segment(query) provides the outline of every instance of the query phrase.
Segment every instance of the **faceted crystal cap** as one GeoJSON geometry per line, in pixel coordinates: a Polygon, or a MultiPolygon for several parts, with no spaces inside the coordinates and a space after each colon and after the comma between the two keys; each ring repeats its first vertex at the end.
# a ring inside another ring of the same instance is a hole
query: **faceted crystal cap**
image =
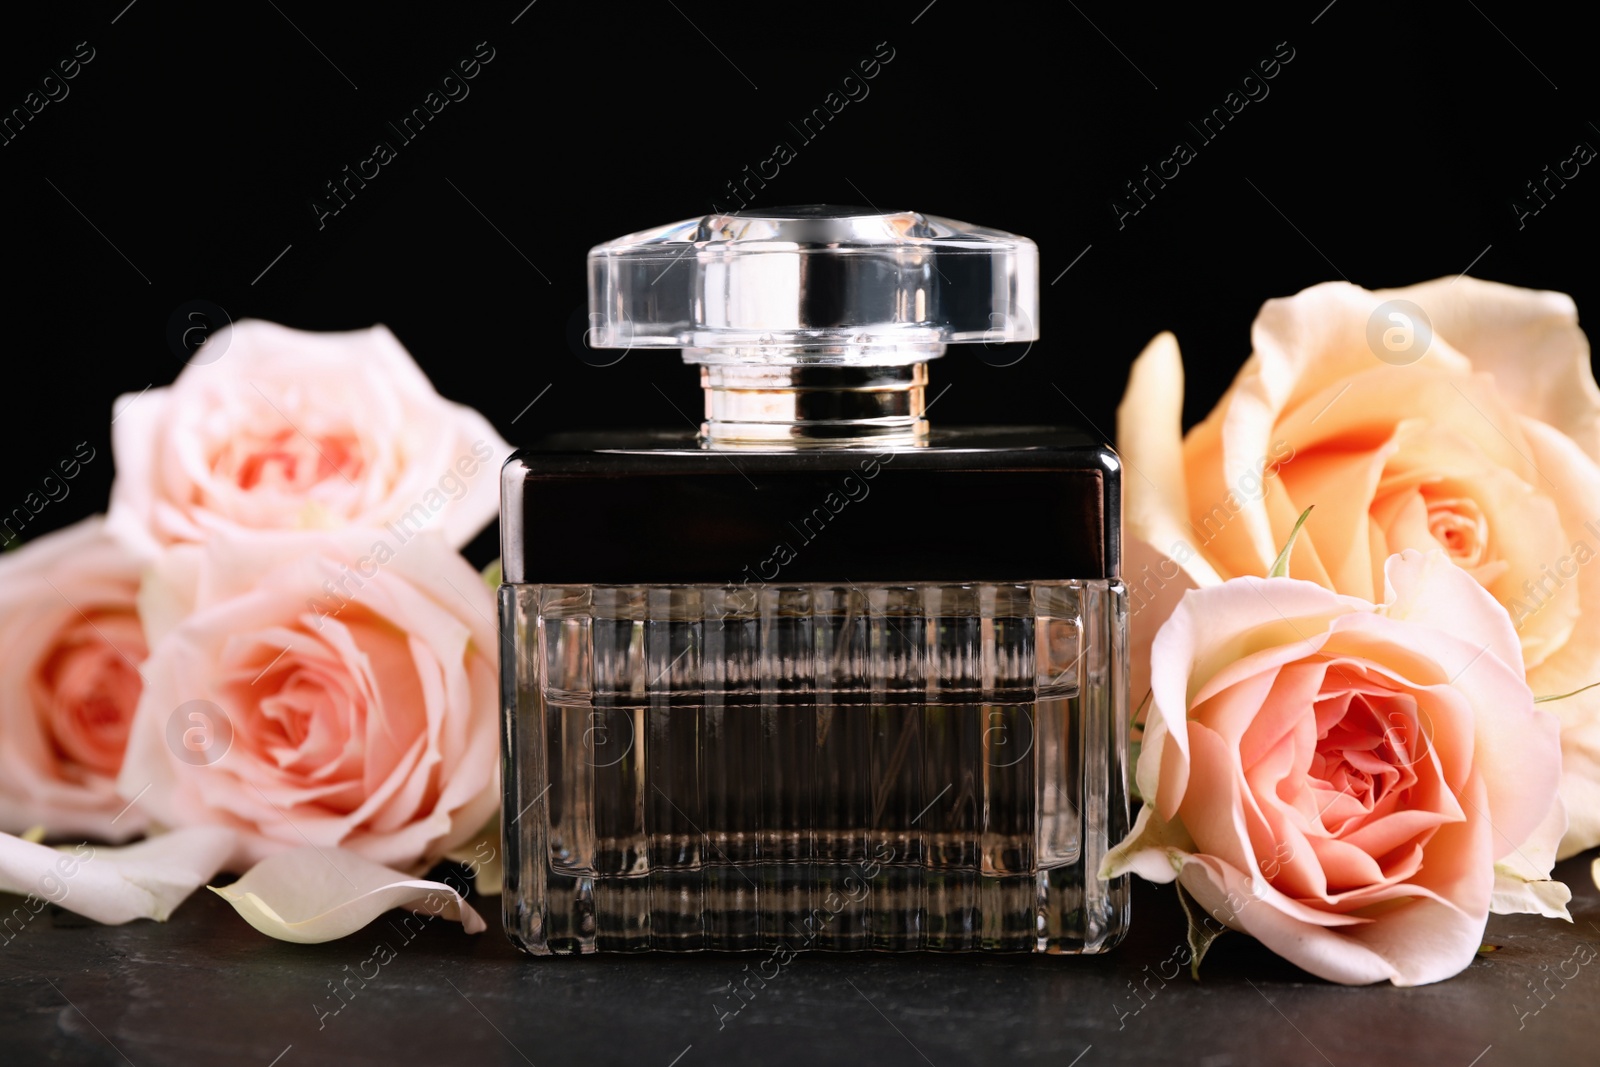
{"type": "Polygon", "coordinates": [[[598,348],[664,347],[704,350],[705,361],[717,361],[719,351],[741,361],[897,362],[937,354],[945,343],[1028,341],[1038,337],[1038,249],[1029,238],[917,212],[880,212],[864,208],[806,205],[711,215],[632,234],[595,247],[589,253],[590,344],[598,348]]]}

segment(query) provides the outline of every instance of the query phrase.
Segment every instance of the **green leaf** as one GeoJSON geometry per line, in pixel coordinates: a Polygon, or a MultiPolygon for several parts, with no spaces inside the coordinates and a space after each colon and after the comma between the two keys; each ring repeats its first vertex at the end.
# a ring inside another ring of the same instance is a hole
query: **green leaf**
{"type": "Polygon", "coordinates": [[[502,562],[498,557],[488,565],[481,573],[481,577],[491,590],[497,590],[502,581],[502,562]]]}
{"type": "Polygon", "coordinates": [[[1534,697],[1534,703],[1541,703],[1559,700],[1574,696],[1600,685],[1600,682],[1595,682],[1566,693],[1538,696],[1534,697]]]}
{"type": "Polygon", "coordinates": [[[1300,515],[1290,533],[1282,550],[1267,573],[1268,578],[1289,577],[1289,559],[1296,540],[1313,509],[1314,505],[1307,507],[1300,515]]]}
{"type": "Polygon", "coordinates": [[[1180,882],[1177,886],[1178,899],[1188,922],[1187,940],[1191,953],[1190,970],[1191,978],[1198,981],[1200,964],[1214,941],[1227,931],[1226,927],[1213,931],[1204,924],[1205,913],[1180,882]]]}

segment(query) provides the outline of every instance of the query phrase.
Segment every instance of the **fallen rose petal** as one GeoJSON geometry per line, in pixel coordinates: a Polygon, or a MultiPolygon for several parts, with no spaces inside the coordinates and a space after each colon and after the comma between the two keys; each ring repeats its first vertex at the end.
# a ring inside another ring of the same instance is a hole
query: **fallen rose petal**
{"type": "Polygon", "coordinates": [[[340,938],[360,930],[386,911],[400,907],[462,923],[465,932],[475,934],[487,929],[483,919],[454,888],[442,882],[414,878],[343,849],[304,847],[273,855],[254,866],[236,882],[226,887],[207,887],[229,902],[248,923],[271,938],[298,943],[319,943],[340,938]]]}
{"type": "Polygon", "coordinates": [[[1566,906],[1571,898],[1570,889],[1563,883],[1550,878],[1551,869],[1556,861],[1557,849],[1567,826],[1565,808],[1558,803],[1523,843],[1495,862],[1495,880],[1490,909],[1495,914],[1533,914],[1573,921],[1566,906]]]}
{"type": "Polygon", "coordinates": [[[1569,922],[1573,921],[1567,907],[1571,899],[1571,889],[1560,881],[1545,879],[1528,879],[1503,864],[1495,864],[1495,882],[1491,898],[1491,912],[1498,914],[1536,914],[1549,918],[1564,919],[1569,922]]]}
{"type": "Polygon", "coordinates": [[[40,898],[98,922],[115,925],[144,917],[164,922],[178,905],[228,863],[238,841],[234,832],[216,827],[193,827],[175,831],[132,845],[120,847],[80,845],[56,849],[0,833],[0,891],[40,898]]]}

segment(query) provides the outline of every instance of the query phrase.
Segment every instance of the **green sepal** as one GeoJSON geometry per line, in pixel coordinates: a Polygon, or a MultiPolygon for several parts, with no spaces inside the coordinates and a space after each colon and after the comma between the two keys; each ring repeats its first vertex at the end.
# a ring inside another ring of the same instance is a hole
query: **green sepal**
{"type": "Polygon", "coordinates": [[[1313,509],[1315,505],[1307,507],[1300,515],[1290,533],[1282,550],[1267,573],[1268,578],[1289,577],[1289,559],[1296,540],[1313,509]]]}
{"type": "Polygon", "coordinates": [[[1534,697],[1535,704],[1559,700],[1574,696],[1600,685],[1599,681],[1562,694],[1554,694],[1534,697]]]}
{"type": "Polygon", "coordinates": [[[1198,981],[1201,962],[1217,938],[1227,931],[1227,926],[1214,931],[1205,925],[1203,919],[1208,917],[1180,882],[1176,884],[1178,898],[1187,920],[1187,939],[1191,957],[1189,969],[1192,980],[1198,981]]]}

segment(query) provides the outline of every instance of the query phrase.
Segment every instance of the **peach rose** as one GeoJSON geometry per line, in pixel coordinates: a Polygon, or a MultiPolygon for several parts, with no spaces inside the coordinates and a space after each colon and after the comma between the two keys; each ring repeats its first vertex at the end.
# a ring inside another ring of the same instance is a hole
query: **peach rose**
{"type": "MultiPolygon", "coordinates": [[[[1530,686],[1540,696],[1568,693],[1600,680],[1600,568],[1585,565],[1600,554],[1600,396],[1590,366],[1589,347],[1570,298],[1461,277],[1376,293],[1334,282],[1265,304],[1252,329],[1253,353],[1214,412],[1184,437],[1180,425],[1184,378],[1175,340],[1163,333],[1138,358],[1119,415],[1119,450],[1133,475],[1124,482],[1127,532],[1170,558],[1130,570],[1134,627],[1148,636],[1166,609],[1144,604],[1171,599],[1171,585],[1211,585],[1225,578],[1265,574],[1301,510],[1316,506],[1290,561],[1292,575],[1367,601],[1378,599],[1384,559],[1399,549],[1440,549],[1492,593],[1513,618],[1530,686]]],[[[1551,704],[1563,721],[1564,795],[1572,821],[1562,856],[1600,843],[1600,693],[1599,689],[1551,704]]]]}
{"type": "Polygon", "coordinates": [[[103,840],[124,840],[145,828],[145,817],[116,792],[115,779],[123,763],[131,723],[141,689],[140,665],[146,657],[146,642],[135,610],[140,568],[125,548],[106,534],[99,516],[27,543],[0,556],[0,654],[7,665],[0,671],[0,830],[16,834],[40,825],[52,836],[81,835],[103,840]]]}
{"type": "Polygon", "coordinates": [[[185,368],[171,387],[123,397],[112,429],[116,472],[108,521],[112,531],[146,557],[168,544],[200,541],[216,531],[394,525],[406,533],[437,526],[451,545],[461,547],[496,515],[498,504],[497,469],[511,449],[479,413],[441,398],[394,335],[385,326],[340,333],[302,332],[267,322],[246,320],[213,334],[197,355],[221,353],[185,368]]]}
{"type": "Polygon", "coordinates": [[[242,844],[235,865],[298,846],[343,847],[374,862],[407,870],[423,869],[479,831],[498,806],[497,644],[493,596],[473,569],[432,530],[401,540],[389,529],[212,536],[204,546],[180,546],[165,553],[147,579],[140,601],[151,645],[143,691],[119,785],[125,797],[141,796],[152,818],[168,826],[215,824],[237,830],[242,844]]]}
{"type": "Polygon", "coordinates": [[[1335,982],[1413,985],[1449,978],[1473,961],[1491,909],[1565,916],[1566,887],[1547,880],[1565,823],[1556,788],[1561,756],[1556,718],[1536,707],[1524,677],[1517,634],[1492,596],[1440,553],[1404,552],[1386,561],[1387,602],[1380,607],[1300,580],[1240,578],[1187,594],[1154,641],[1152,709],[1136,772],[1144,804],[1132,833],[1106,858],[1104,877],[1132,871],[1159,883],[1177,879],[1215,921],[1250,934],[1303,969],[1335,982]]]}

